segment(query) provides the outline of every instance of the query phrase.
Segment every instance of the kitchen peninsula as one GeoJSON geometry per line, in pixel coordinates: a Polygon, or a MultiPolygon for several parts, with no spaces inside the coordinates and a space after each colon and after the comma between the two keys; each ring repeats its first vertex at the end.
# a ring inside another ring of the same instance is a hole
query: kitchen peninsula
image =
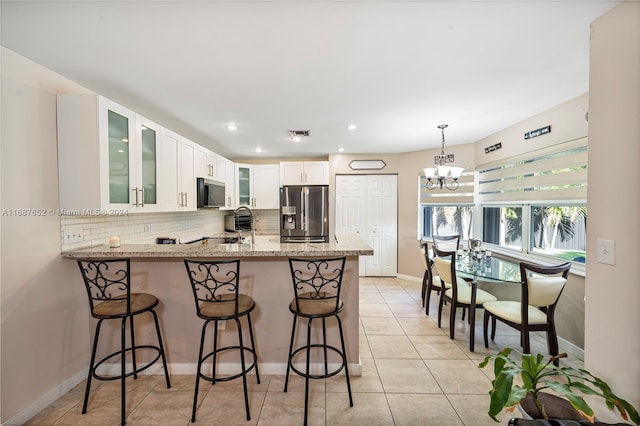
{"type": "MultiPolygon", "coordinates": [[[[288,257],[323,257],[346,256],[342,296],[346,308],[341,315],[343,323],[350,373],[357,375],[361,374],[359,351],[359,300],[358,287],[359,255],[373,255],[373,250],[356,236],[339,237],[332,243],[280,243],[278,236],[257,236],[254,244],[125,244],[117,248],[110,248],[108,244],[63,252],[62,256],[69,259],[88,258],[109,258],[128,257],[132,259],[131,268],[132,291],[153,293],[161,300],[159,315],[171,374],[191,374],[195,372],[200,332],[202,321],[196,316],[192,291],[182,259],[187,258],[205,259],[228,258],[240,258],[240,291],[253,297],[257,306],[252,316],[261,374],[285,374],[292,319],[288,306],[293,297],[293,293],[288,257]]],[[[154,334],[151,321],[144,322],[136,320],[136,340],[147,339],[152,342],[154,334]]],[[[237,335],[235,323],[227,321],[221,335],[222,341],[233,342],[237,335]]],[[[101,344],[116,346],[119,333],[118,324],[113,324],[110,343],[105,340],[101,344]]],[[[234,361],[230,359],[227,368],[231,371],[235,371],[234,361]]],[[[335,323],[327,320],[327,328],[337,327],[335,323]]],[[[328,330],[328,338],[339,335],[328,330]]],[[[82,286],[81,276],[78,271],[78,286],[82,286]]]]}

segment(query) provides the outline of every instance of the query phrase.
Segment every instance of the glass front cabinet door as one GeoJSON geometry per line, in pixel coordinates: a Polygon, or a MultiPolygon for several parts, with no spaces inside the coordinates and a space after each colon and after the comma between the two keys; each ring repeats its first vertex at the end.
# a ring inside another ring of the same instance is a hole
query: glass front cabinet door
{"type": "Polygon", "coordinates": [[[65,215],[114,215],[139,212],[159,211],[158,194],[158,147],[161,130],[160,126],[105,98],[96,95],[74,94],[58,95],[58,155],[60,191],[60,207],[65,215]]]}
{"type": "Polygon", "coordinates": [[[236,168],[237,183],[236,190],[237,195],[236,206],[244,206],[253,207],[252,188],[252,174],[253,172],[252,165],[241,164],[237,163],[236,168]]]}
{"type": "Polygon", "coordinates": [[[160,126],[147,119],[105,99],[100,98],[100,114],[106,122],[104,126],[100,128],[103,152],[107,152],[101,161],[107,165],[103,168],[102,191],[107,191],[103,200],[108,200],[107,209],[116,210],[121,210],[125,209],[130,212],[149,212],[158,211],[159,207],[157,200],[157,146],[160,133],[160,126]]]}

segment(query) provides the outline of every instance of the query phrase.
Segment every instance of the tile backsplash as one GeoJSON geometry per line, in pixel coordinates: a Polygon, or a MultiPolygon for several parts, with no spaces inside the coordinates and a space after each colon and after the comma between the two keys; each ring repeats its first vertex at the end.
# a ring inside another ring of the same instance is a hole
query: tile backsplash
{"type": "MultiPolygon", "coordinates": [[[[68,250],[105,244],[109,243],[109,237],[113,235],[120,236],[122,244],[151,244],[156,243],[156,238],[160,237],[179,238],[185,236],[213,236],[224,232],[224,217],[234,211],[222,211],[215,209],[205,209],[192,212],[148,213],[139,213],[120,216],[61,216],[61,250],[68,250]],[[65,241],[70,229],[81,229],[83,242],[71,242],[65,241]]],[[[260,235],[279,235],[279,210],[273,210],[254,210],[256,233],[260,235]]]]}

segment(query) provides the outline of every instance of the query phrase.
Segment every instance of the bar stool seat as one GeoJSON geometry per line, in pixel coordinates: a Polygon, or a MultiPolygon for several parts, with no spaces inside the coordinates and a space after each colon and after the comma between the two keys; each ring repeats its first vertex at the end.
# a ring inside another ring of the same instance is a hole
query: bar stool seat
{"type": "Polygon", "coordinates": [[[260,380],[251,319],[251,312],[255,309],[256,305],[252,297],[239,292],[239,276],[240,260],[196,260],[184,259],[185,264],[194,295],[197,316],[205,320],[202,326],[198,360],[191,422],[196,422],[196,412],[200,378],[214,383],[220,381],[228,381],[242,377],[247,421],[251,420],[246,376],[251,370],[255,369],[257,383],[260,384],[260,380]],[[216,362],[219,353],[237,351],[240,359],[240,369],[238,373],[225,376],[218,375],[216,362]],[[218,322],[232,320],[236,322],[238,333],[238,344],[218,347],[218,322]],[[205,354],[204,347],[207,327],[212,321],[214,325],[214,339],[213,350],[205,354]],[[245,345],[240,320],[243,316],[247,318],[250,341],[251,346],[245,345]],[[202,371],[202,364],[210,358],[212,359],[212,371],[210,375],[202,371]],[[249,355],[249,360],[245,360],[245,355],[249,355]]]}
{"type": "Polygon", "coordinates": [[[345,372],[350,407],[353,405],[342,323],[339,315],[344,309],[344,304],[340,296],[344,268],[346,257],[325,259],[302,259],[290,258],[289,261],[295,296],[289,305],[290,312],[294,315],[285,381],[284,392],[287,392],[290,370],[305,378],[305,392],[304,425],[307,425],[308,415],[309,379],[322,379],[334,376],[344,370],[345,372]],[[337,321],[340,340],[340,347],[328,345],[326,335],[326,319],[330,317],[334,317],[337,321]],[[306,343],[294,349],[295,336],[297,321],[299,317],[307,319],[307,330],[306,343]],[[310,364],[311,358],[311,352],[313,348],[320,349],[323,354],[323,372],[317,373],[312,373],[310,364]],[[321,319],[322,325],[322,343],[311,343],[312,323],[314,319],[321,319]],[[328,351],[338,355],[341,363],[334,369],[329,372],[328,351]],[[304,371],[294,365],[294,360],[298,354],[305,354],[305,366],[304,371]]]}
{"type": "Polygon", "coordinates": [[[162,359],[167,388],[171,387],[158,319],[155,308],[160,302],[156,296],[146,293],[131,293],[130,274],[130,259],[78,259],[77,261],[87,290],[92,318],[98,319],[96,326],[82,412],[86,414],[92,378],[100,380],[121,380],[121,424],[125,425],[126,413],[125,405],[126,377],[133,376],[136,380],[139,373],[153,365],[158,359],[162,359]],[[121,319],[121,345],[119,350],[111,353],[96,361],[96,355],[100,332],[103,320],[121,319]],[[158,345],[136,345],[134,329],[134,316],[149,312],[153,317],[158,341],[158,345]],[[120,373],[116,375],[97,374],[97,370],[107,361],[120,356],[120,373]],[[140,366],[136,359],[136,351],[144,350],[155,353],[155,357],[140,366]],[[126,343],[126,322],[128,318],[130,326],[130,347],[126,343]],[[126,371],[126,354],[131,354],[132,366],[131,371],[126,371]]]}

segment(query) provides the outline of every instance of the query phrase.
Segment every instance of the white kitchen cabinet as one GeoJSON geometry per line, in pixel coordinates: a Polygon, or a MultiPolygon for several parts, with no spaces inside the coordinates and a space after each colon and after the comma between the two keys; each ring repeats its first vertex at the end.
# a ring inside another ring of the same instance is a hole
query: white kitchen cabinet
{"type": "Polygon", "coordinates": [[[159,152],[161,176],[160,174],[161,191],[159,192],[161,211],[196,211],[196,181],[194,165],[195,147],[194,143],[167,129],[163,129],[159,152]]]}
{"type": "Polygon", "coordinates": [[[279,209],[279,186],[280,168],[278,164],[261,164],[251,165],[249,164],[235,163],[236,179],[236,206],[246,206],[257,209],[279,209]]]}
{"type": "Polygon", "coordinates": [[[222,210],[232,210],[236,208],[236,188],[235,167],[234,163],[226,158],[222,157],[222,162],[224,165],[225,177],[224,181],[226,186],[225,189],[225,198],[226,196],[225,206],[220,208],[222,210]]]}
{"type": "Polygon", "coordinates": [[[79,215],[115,214],[159,211],[157,146],[161,131],[160,126],[105,98],[95,95],[64,94],[58,96],[58,150],[60,194],[60,208],[79,215]]]}
{"type": "Polygon", "coordinates": [[[329,185],[329,161],[292,161],[290,162],[280,162],[280,185],[329,185]]]}
{"type": "Polygon", "coordinates": [[[179,206],[179,210],[184,211],[195,211],[197,208],[196,183],[196,178],[194,165],[195,161],[196,144],[189,140],[182,138],[180,146],[180,150],[179,191],[178,196],[179,206]]]}
{"type": "MultiPolygon", "coordinates": [[[[196,145],[196,150],[195,167],[196,177],[201,177],[209,179],[220,180],[219,165],[219,156],[208,149],[199,145],[196,145]]],[[[222,173],[223,177],[224,173],[222,173]]]]}

